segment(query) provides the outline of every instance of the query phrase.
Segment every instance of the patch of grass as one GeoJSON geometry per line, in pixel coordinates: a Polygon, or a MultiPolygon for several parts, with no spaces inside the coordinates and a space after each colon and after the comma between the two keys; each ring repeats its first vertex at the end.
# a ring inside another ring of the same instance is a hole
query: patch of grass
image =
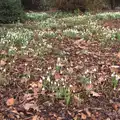
{"type": "Polygon", "coordinates": [[[116,88],[118,84],[118,79],[117,81],[116,77],[112,77],[112,84],[114,89],[116,89],[116,88]]]}
{"type": "Polygon", "coordinates": [[[113,12],[115,13],[111,12],[106,12],[108,13],[104,12],[106,13],[97,13],[99,14],[95,15],[96,19],[104,20],[115,19],[120,19],[120,12],[113,12]]]}
{"type": "Polygon", "coordinates": [[[29,20],[35,21],[33,20],[40,21],[45,20],[50,17],[50,15],[44,12],[38,13],[30,12],[32,13],[26,13],[28,21],[29,20]]]}

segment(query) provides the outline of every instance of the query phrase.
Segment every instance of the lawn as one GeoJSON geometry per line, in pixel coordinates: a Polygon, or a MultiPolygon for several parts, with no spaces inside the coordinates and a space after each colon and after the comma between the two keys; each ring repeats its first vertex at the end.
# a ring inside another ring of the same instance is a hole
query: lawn
{"type": "Polygon", "coordinates": [[[120,12],[98,13],[94,15],[87,13],[81,15],[77,13],[67,13],[63,12],[47,13],[43,12],[39,13],[35,12],[26,13],[27,17],[27,21],[25,23],[7,24],[0,24],[0,102],[0,120],[8,120],[8,118],[14,120],[83,120],[107,120],[120,119],[120,110],[119,81],[120,77],[118,69],[116,73],[116,66],[112,65],[120,65],[120,12]]]}

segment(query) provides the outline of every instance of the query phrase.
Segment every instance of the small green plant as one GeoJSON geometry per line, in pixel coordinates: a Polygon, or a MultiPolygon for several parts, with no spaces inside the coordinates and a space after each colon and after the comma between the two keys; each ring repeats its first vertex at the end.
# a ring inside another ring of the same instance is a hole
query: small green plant
{"type": "Polygon", "coordinates": [[[4,86],[4,85],[8,84],[9,80],[8,82],[1,72],[0,71],[0,86],[4,86]]]}
{"type": "Polygon", "coordinates": [[[69,88],[64,87],[60,86],[56,91],[56,97],[60,99],[64,99],[67,105],[69,105],[71,100],[71,93],[69,88]]]}
{"type": "Polygon", "coordinates": [[[49,32],[44,33],[42,37],[45,38],[50,39],[58,37],[56,36],[58,35],[54,32],[53,31],[49,31],[49,32]]]}
{"type": "MultiPolygon", "coordinates": [[[[66,84],[65,86],[64,80],[59,79],[61,80],[56,80],[52,77],[54,76],[48,75],[43,81],[43,88],[48,91],[50,91],[54,93],[55,93],[55,97],[58,99],[62,99],[65,100],[66,105],[69,105],[71,100],[72,95],[70,90],[69,87],[68,88],[66,84]]],[[[59,69],[58,67],[57,69],[59,69]]]]}
{"type": "Polygon", "coordinates": [[[120,42],[120,33],[116,33],[116,37],[120,42]]]}
{"type": "Polygon", "coordinates": [[[40,13],[26,13],[28,21],[29,20],[33,20],[40,21],[45,20],[50,17],[49,14],[48,14],[44,12],[40,13]]]}
{"type": "Polygon", "coordinates": [[[116,89],[116,88],[118,84],[118,79],[116,79],[116,76],[113,76],[112,79],[112,84],[114,89],[116,89]]]}
{"type": "Polygon", "coordinates": [[[110,12],[106,12],[104,13],[99,13],[95,15],[96,19],[102,20],[115,19],[119,19],[120,17],[120,13],[119,12],[115,12],[114,14],[110,12]]]}
{"type": "Polygon", "coordinates": [[[91,80],[89,77],[83,76],[79,78],[78,81],[79,82],[83,84],[84,85],[90,84],[91,80]]]}
{"type": "Polygon", "coordinates": [[[76,30],[70,29],[66,29],[68,30],[64,30],[63,33],[64,36],[72,38],[77,38],[79,32],[76,30]]]}

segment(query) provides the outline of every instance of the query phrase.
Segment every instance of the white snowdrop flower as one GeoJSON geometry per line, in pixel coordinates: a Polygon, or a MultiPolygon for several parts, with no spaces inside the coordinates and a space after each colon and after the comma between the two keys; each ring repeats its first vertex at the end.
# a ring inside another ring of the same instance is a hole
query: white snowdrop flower
{"type": "Polygon", "coordinates": [[[57,62],[59,63],[60,62],[60,58],[57,58],[57,62]]]}
{"type": "Polygon", "coordinates": [[[40,78],[39,82],[42,83],[42,80],[40,78]]]}
{"type": "Polygon", "coordinates": [[[88,68],[85,72],[85,74],[89,73],[89,72],[88,68]]]}
{"type": "Polygon", "coordinates": [[[54,82],[54,86],[55,85],[58,83],[54,82]]]}
{"type": "Polygon", "coordinates": [[[47,48],[52,48],[52,45],[49,45],[48,43],[47,48]]]}
{"type": "Polygon", "coordinates": [[[63,71],[60,71],[60,74],[63,74],[63,71]]]}
{"type": "Polygon", "coordinates": [[[116,75],[115,74],[116,80],[119,80],[120,78],[120,76],[116,75]]]}
{"type": "Polygon", "coordinates": [[[6,69],[3,69],[3,72],[6,72],[6,69]]]}
{"type": "Polygon", "coordinates": [[[48,67],[48,70],[52,69],[51,68],[51,67],[52,66],[48,67]]]}
{"type": "Polygon", "coordinates": [[[69,87],[74,87],[71,85],[69,85],[69,87]]]}
{"type": "Polygon", "coordinates": [[[58,88],[60,86],[59,82],[58,84],[58,88]]]}
{"type": "Polygon", "coordinates": [[[27,47],[25,46],[20,47],[23,49],[24,49],[27,47]]]}
{"type": "Polygon", "coordinates": [[[73,90],[73,93],[75,93],[75,90],[73,90]]]}
{"type": "Polygon", "coordinates": [[[56,82],[60,81],[58,80],[60,79],[56,79],[56,82]]]}
{"type": "Polygon", "coordinates": [[[94,67],[93,72],[96,72],[98,70],[95,68],[94,67]]]}
{"type": "Polygon", "coordinates": [[[25,63],[25,67],[26,66],[29,64],[25,63]]]}
{"type": "Polygon", "coordinates": [[[51,84],[53,84],[53,81],[51,81],[51,84]]]}
{"type": "Polygon", "coordinates": [[[52,75],[54,75],[56,71],[54,69],[52,72],[52,75]]]}
{"type": "Polygon", "coordinates": [[[42,90],[43,91],[46,89],[43,87],[42,90]]]}
{"type": "Polygon", "coordinates": [[[45,77],[43,76],[42,75],[42,79],[45,80],[45,77]]]}
{"type": "Polygon", "coordinates": [[[61,78],[61,81],[64,81],[64,78],[61,78]]]}
{"type": "Polygon", "coordinates": [[[59,62],[58,61],[57,66],[61,66],[63,65],[59,62]]]}
{"type": "Polygon", "coordinates": [[[92,83],[90,79],[89,84],[91,84],[92,83]]]}
{"type": "Polygon", "coordinates": [[[48,82],[50,82],[50,76],[48,76],[47,79],[48,82]]]}
{"type": "Polygon", "coordinates": [[[41,68],[35,68],[35,70],[41,71],[41,68]]]}
{"type": "Polygon", "coordinates": [[[64,86],[65,84],[63,81],[62,85],[64,86]]]}
{"type": "Polygon", "coordinates": [[[111,75],[111,77],[115,77],[115,73],[114,71],[111,75]]]}

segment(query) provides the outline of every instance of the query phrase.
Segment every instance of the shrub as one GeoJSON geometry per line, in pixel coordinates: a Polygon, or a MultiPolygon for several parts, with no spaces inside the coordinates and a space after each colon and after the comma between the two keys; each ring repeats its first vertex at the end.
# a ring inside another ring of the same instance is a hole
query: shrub
{"type": "Polygon", "coordinates": [[[58,9],[65,10],[70,10],[74,11],[75,9],[79,9],[84,12],[85,10],[85,0],[56,0],[56,6],[58,9]]]}
{"type": "Polygon", "coordinates": [[[25,9],[30,10],[48,10],[52,7],[54,6],[55,1],[53,0],[21,0],[23,5],[25,9]]]}
{"type": "Polygon", "coordinates": [[[77,9],[82,10],[80,11],[85,12],[87,10],[94,11],[104,9],[108,9],[109,7],[109,0],[56,0],[56,6],[58,9],[65,10],[72,10],[73,11],[77,9]]]}
{"type": "Polygon", "coordinates": [[[109,9],[109,4],[108,0],[86,0],[86,3],[85,3],[88,10],[93,11],[97,11],[105,9],[109,9]]]}
{"type": "Polygon", "coordinates": [[[23,21],[25,16],[25,15],[21,6],[21,0],[1,0],[0,3],[0,23],[13,23],[19,20],[19,21],[23,21]]]}

